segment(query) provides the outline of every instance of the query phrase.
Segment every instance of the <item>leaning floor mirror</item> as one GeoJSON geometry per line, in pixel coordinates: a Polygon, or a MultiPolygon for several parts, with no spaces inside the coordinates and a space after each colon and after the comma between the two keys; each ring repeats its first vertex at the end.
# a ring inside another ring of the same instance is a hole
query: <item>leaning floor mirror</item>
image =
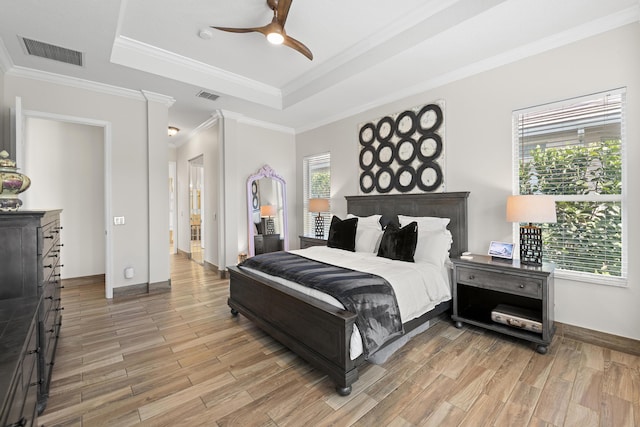
{"type": "Polygon", "coordinates": [[[262,253],[289,249],[288,240],[288,227],[286,209],[286,181],[268,165],[265,165],[254,174],[249,177],[247,181],[248,254],[250,256],[262,253]]]}

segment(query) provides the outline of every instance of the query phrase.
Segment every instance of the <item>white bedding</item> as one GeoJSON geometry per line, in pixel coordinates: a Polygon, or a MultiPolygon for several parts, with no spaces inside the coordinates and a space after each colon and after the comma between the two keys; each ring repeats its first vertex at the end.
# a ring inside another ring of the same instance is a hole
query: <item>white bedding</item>
{"type": "MultiPolygon", "coordinates": [[[[426,313],[440,303],[451,299],[451,287],[449,281],[449,268],[445,265],[437,265],[426,262],[418,262],[414,263],[391,260],[383,257],[377,257],[375,253],[359,252],[353,252],[321,246],[316,246],[305,249],[293,250],[289,252],[315,260],[380,276],[387,280],[393,288],[398,302],[402,323],[405,323],[426,313]]],[[[271,276],[252,269],[247,269],[254,273],[269,278],[294,289],[340,308],[344,308],[342,304],[331,296],[321,292],[278,277],[271,276]]],[[[353,361],[362,353],[362,340],[359,332],[355,326],[351,339],[350,356],[353,361]]]]}

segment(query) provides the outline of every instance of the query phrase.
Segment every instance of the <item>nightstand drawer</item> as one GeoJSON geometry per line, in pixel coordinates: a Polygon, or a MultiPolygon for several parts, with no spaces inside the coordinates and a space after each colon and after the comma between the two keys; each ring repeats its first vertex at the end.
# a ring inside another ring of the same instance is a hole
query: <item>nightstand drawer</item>
{"type": "Polygon", "coordinates": [[[306,236],[299,236],[300,245],[300,249],[305,249],[314,246],[327,246],[327,240],[322,238],[318,238],[306,236]]]}
{"type": "Polygon", "coordinates": [[[542,297],[542,280],[509,274],[504,274],[463,267],[457,267],[456,271],[458,283],[465,284],[492,290],[541,299],[542,297]]]}

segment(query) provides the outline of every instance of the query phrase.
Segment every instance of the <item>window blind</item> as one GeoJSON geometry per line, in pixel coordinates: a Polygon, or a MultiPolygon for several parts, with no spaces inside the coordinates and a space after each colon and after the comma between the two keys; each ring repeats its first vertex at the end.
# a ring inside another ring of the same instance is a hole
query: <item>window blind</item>
{"type": "MultiPolygon", "coordinates": [[[[324,153],[303,158],[303,189],[304,234],[310,236],[315,236],[315,217],[316,213],[309,212],[309,199],[314,198],[323,198],[330,199],[330,153],[324,153]]],[[[328,236],[330,222],[330,218],[326,218],[328,213],[322,216],[325,216],[325,226],[324,235],[328,236]]]]}
{"type": "Polygon", "coordinates": [[[623,207],[624,203],[624,120],[625,90],[621,89],[514,112],[514,173],[517,194],[551,194],[556,200],[557,224],[543,224],[544,259],[555,263],[559,269],[571,272],[578,276],[602,279],[606,277],[626,278],[626,260],[623,207]]]}

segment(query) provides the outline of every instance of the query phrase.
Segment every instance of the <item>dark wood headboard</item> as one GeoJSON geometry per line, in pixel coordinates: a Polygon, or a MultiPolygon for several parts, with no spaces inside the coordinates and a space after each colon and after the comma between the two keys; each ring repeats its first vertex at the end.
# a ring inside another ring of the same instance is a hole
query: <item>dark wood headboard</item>
{"type": "Polygon", "coordinates": [[[348,209],[348,213],[359,216],[366,216],[376,214],[419,216],[428,216],[450,218],[450,223],[448,227],[453,237],[453,242],[450,252],[451,256],[458,256],[463,252],[468,250],[467,207],[467,199],[470,192],[450,192],[445,193],[398,194],[386,195],[351,196],[346,196],[348,209]]]}

